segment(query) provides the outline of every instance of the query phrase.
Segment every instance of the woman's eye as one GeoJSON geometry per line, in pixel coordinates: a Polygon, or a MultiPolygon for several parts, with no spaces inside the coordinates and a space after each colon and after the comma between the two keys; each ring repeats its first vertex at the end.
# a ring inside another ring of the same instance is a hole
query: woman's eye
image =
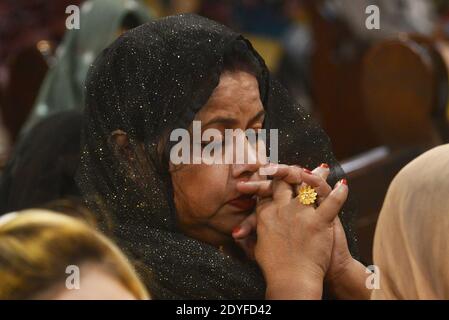
{"type": "Polygon", "coordinates": [[[209,145],[212,146],[224,146],[225,142],[224,140],[212,140],[208,142],[202,142],[201,145],[203,148],[209,145]]]}
{"type": "Polygon", "coordinates": [[[249,134],[247,134],[247,140],[251,143],[257,144],[262,137],[263,137],[261,133],[261,128],[256,128],[251,130],[253,131],[249,134]]]}

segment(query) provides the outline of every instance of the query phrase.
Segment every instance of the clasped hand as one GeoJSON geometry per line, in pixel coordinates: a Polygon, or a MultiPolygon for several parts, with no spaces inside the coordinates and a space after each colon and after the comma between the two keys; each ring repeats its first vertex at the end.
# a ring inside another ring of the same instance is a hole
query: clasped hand
{"type": "Polygon", "coordinates": [[[256,259],[265,277],[267,284],[267,298],[286,299],[320,299],[324,280],[332,281],[345,271],[345,267],[350,264],[353,259],[349,251],[344,231],[339,219],[338,215],[348,196],[348,186],[344,179],[331,188],[326,181],[330,171],[325,164],[311,171],[295,166],[269,164],[271,180],[244,182],[239,183],[237,187],[240,192],[247,194],[255,194],[259,199],[254,213],[247,218],[233,233],[233,237],[241,246],[250,258],[256,259]],[[316,205],[303,205],[296,197],[296,188],[305,184],[313,187],[318,195],[316,205]]]}

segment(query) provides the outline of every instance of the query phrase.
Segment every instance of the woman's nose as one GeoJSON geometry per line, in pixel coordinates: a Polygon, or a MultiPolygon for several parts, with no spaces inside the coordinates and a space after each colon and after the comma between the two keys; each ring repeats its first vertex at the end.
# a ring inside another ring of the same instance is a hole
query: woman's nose
{"type": "Polygon", "coordinates": [[[261,143],[253,144],[249,143],[247,139],[245,139],[245,145],[244,150],[245,152],[244,161],[238,161],[233,164],[233,170],[232,168],[234,178],[238,178],[244,176],[249,177],[255,173],[258,172],[259,168],[267,163],[267,160],[264,146],[261,145],[261,143]]]}

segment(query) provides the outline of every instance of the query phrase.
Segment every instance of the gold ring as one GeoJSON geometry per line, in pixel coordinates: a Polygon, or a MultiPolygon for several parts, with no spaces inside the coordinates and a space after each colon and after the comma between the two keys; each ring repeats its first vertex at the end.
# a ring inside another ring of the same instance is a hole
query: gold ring
{"type": "Polygon", "coordinates": [[[311,187],[307,185],[303,186],[301,186],[298,191],[298,197],[297,195],[298,200],[301,204],[308,205],[314,204],[317,198],[317,194],[314,188],[311,187]]]}

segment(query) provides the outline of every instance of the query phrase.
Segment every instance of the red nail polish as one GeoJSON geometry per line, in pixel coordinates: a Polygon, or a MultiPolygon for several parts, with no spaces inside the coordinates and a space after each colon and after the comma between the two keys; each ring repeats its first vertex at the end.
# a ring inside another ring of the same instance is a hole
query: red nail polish
{"type": "Polygon", "coordinates": [[[328,169],[329,167],[329,165],[325,163],[323,163],[319,166],[322,168],[328,169]]]}
{"type": "Polygon", "coordinates": [[[347,182],[347,180],[345,179],[341,179],[340,182],[341,184],[348,185],[347,182]]]}
{"type": "Polygon", "coordinates": [[[238,226],[236,227],[232,230],[232,234],[234,234],[238,233],[241,229],[241,228],[242,227],[238,226]]]}
{"type": "Polygon", "coordinates": [[[303,171],[308,174],[312,174],[313,173],[309,170],[305,168],[304,167],[303,171]]]}

